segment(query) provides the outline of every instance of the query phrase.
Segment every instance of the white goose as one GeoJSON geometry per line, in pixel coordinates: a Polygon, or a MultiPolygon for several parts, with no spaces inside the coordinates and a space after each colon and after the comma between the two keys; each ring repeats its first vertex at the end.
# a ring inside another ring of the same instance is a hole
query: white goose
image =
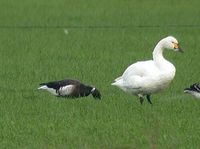
{"type": "Polygon", "coordinates": [[[166,49],[183,52],[180,48],[178,42],[174,37],[170,36],[169,36],[165,38],[161,40],[160,40],[154,49],[153,54],[153,60],[144,61],[140,61],[135,63],[131,65],[124,71],[123,75],[117,78],[112,85],[119,87],[121,89],[126,92],[139,97],[140,101],[141,105],[142,104],[145,96],[146,96],[149,103],[152,104],[150,97],[150,95],[161,91],[167,87],[173,79],[175,75],[176,70],[173,64],[166,60],[163,56],[163,51],[166,49]]]}

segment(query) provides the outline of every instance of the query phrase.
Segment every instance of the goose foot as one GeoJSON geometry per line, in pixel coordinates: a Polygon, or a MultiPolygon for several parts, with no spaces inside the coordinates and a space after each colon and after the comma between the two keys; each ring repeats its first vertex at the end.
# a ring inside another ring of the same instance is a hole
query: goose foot
{"type": "Polygon", "coordinates": [[[143,97],[139,97],[141,105],[143,104],[144,98],[143,97]]]}
{"type": "Polygon", "coordinates": [[[151,100],[150,95],[147,95],[146,97],[148,102],[151,104],[152,104],[151,100]]]}

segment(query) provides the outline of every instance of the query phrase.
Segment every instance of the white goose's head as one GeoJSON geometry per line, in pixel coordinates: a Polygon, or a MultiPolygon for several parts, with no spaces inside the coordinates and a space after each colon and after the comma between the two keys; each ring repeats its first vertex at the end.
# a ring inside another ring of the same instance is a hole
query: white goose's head
{"type": "Polygon", "coordinates": [[[172,36],[169,36],[165,38],[160,41],[160,43],[162,47],[162,48],[171,50],[176,51],[183,52],[183,51],[180,47],[178,42],[177,39],[172,36]]]}

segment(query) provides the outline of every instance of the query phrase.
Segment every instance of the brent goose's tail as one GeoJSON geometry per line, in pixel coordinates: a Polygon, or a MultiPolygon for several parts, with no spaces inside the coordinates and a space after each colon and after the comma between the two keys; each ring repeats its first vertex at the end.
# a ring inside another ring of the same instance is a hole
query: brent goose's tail
{"type": "Polygon", "coordinates": [[[41,86],[37,89],[48,89],[47,85],[45,83],[41,83],[42,84],[38,84],[41,86]]]}

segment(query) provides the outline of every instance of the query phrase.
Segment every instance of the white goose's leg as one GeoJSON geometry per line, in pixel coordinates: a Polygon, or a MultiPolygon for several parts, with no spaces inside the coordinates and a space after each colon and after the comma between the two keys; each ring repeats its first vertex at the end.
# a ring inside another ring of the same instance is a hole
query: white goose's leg
{"type": "Polygon", "coordinates": [[[138,94],[138,96],[140,100],[141,105],[142,105],[144,100],[144,96],[142,94],[138,94]]]}
{"type": "Polygon", "coordinates": [[[150,97],[150,95],[147,95],[146,97],[148,102],[151,104],[152,104],[150,97]]]}

